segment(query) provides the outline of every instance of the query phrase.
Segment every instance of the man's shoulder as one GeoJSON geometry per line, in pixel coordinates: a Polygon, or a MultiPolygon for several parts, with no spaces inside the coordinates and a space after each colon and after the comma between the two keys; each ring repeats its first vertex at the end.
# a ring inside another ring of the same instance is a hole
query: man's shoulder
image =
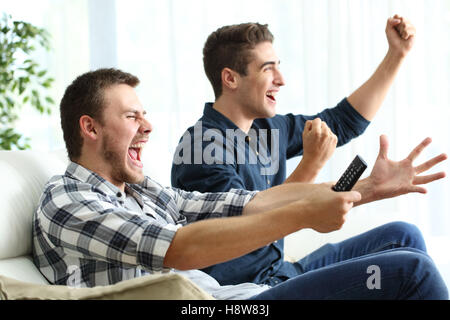
{"type": "Polygon", "coordinates": [[[46,206],[49,202],[53,202],[57,199],[67,199],[64,201],[69,202],[83,201],[94,198],[97,199],[107,197],[107,194],[98,188],[91,184],[80,180],[67,174],[67,171],[65,174],[57,175],[50,178],[44,186],[39,206],[46,206]]]}
{"type": "MultiPolygon", "coordinates": [[[[266,129],[270,130],[275,129],[285,129],[291,126],[296,116],[291,113],[287,113],[289,114],[277,114],[274,116],[270,118],[261,118],[255,119],[253,123],[253,127],[257,129],[266,129]]],[[[303,115],[297,115],[301,117],[303,115]]]]}
{"type": "MultiPolygon", "coordinates": [[[[235,130],[238,128],[233,124],[229,123],[226,121],[222,121],[212,120],[205,117],[201,117],[194,125],[188,127],[185,132],[192,134],[196,132],[203,132],[210,130],[214,130],[219,131],[224,134],[227,132],[224,130],[235,130]]],[[[268,118],[259,118],[254,120],[253,123],[257,126],[263,128],[273,128],[286,123],[289,119],[295,115],[289,114],[284,115],[280,114],[276,114],[274,117],[268,118]]]]}
{"type": "MultiPolygon", "coordinates": [[[[60,175],[55,175],[50,178],[46,183],[44,186],[44,192],[49,192],[55,189],[56,188],[68,186],[75,184],[79,184],[82,183],[78,180],[65,174],[58,174],[60,175]]],[[[66,190],[70,190],[70,187],[69,189],[66,190]]]]}
{"type": "Polygon", "coordinates": [[[195,129],[196,131],[200,130],[203,132],[210,129],[217,129],[221,130],[230,128],[231,126],[224,122],[216,121],[214,121],[205,117],[202,117],[193,124],[195,125],[190,126],[185,130],[191,133],[193,133],[195,129]]]}
{"type": "MultiPolygon", "coordinates": [[[[50,188],[60,186],[69,186],[71,185],[84,186],[91,185],[87,182],[81,181],[81,180],[75,177],[66,171],[64,174],[60,174],[52,176],[47,182],[45,186],[50,188]]],[[[66,190],[70,191],[70,187],[66,190]]]]}

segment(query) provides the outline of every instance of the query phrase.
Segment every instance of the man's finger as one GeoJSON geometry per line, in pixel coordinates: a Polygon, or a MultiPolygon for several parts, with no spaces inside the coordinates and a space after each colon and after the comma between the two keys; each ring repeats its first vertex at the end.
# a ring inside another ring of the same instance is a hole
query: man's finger
{"type": "Polygon", "coordinates": [[[333,131],[330,128],[326,123],[325,121],[322,121],[322,125],[321,129],[323,133],[325,133],[329,136],[334,135],[333,131]]]}
{"type": "Polygon", "coordinates": [[[445,172],[440,172],[434,174],[423,176],[416,176],[413,180],[413,184],[416,185],[428,184],[429,183],[443,178],[446,176],[445,172]]]}
{"type": "Polygon", "coordinates": [[[360,201],[362,197],[360,193],[356,191],[348,191],[350,192],[345,192],[345,194],[342,194],[345,196],[345,200],[349,202],[356,202],[360,201]]]}
{"type": "Polygon", "coordinates": [[[387,159],[388,146],[389,146],[388,140],[386,135],[381,135],[380,138],[380,148],[378,157],[380,157],[384,159],[387,159]]]}
{"type": "Polygon", "coordinates": [[[407,26],[405,29],[406,34],[409,36],[414,36],[416,33],[416,28],[414,26],[410,25],[411,26],[407,26]]]}
{"type": "Polygon", "coordinates": [[[312,120],[307,120],[305,123],[304,131],[305,129],[305,131],[308,130],[308,131],[312,129],[312,120]]]}
{"type": "Polygon", "coordinates": [[[405,27],[401,33],[400,31],[401,36],[404,40],[408,40],[410,38],[415,36],[415,28],[411,26],[407,27],[405,27]]]}
{"type": "Polygon", "coordinates": [[[420,165],[415,168],[416,174],[419,174],[423,172],[428,170],[437,164],[447,159],[447,155],[444,153],[431,159],[420,165]]]}
{"type": "Polygon", "coordinates": [[[407,191],[411,193],[412,192],[425,194],[427,193],[427,189],[423,187],[417,186],[413,186],[407,191]]]}
{"type": "Polygon", "coordinates": [[[395,17],[389,18],[388,17],[388,22],[391,26],[395,26],[399,25],[402,21],[403,20],[399,17],[393,16],[395,17]]]}
{"type": "Polygon", "coordinates": [[[320,118],[317,118],[312,121],[312,130],[317,131],[321,131],[322,122],[320,118]]]}
{"type": "Polygon", "coordinates": [[[338,181],[330,181],[332,182],[327,182],[321,183],[324,185],[330,188],[334,186],[337,182],[338,181]]]}
{"type": "Polygon", "coordinates": [[[432,139],[429,137],[428,137],[422,141],[416,148],[414,148],[412,152],[408,155],[407,159],[410,159],[408,160],[413,161],[418,157],[425,147],[426,147],[431,143],[432,139]]]}

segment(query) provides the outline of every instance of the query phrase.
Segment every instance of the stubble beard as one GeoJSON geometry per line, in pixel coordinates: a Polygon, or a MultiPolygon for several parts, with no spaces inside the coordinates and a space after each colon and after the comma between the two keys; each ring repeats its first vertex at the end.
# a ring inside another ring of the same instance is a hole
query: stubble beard
{"type": "Polygon", "coordinates": [[[118,151],[114,150],[115,149],[111,146],[115,144],[110,142],[113,140],[111,140],[108,135],[105,135],[103,141],[102,154],[105,161],[110,164],[111,168],[111,174],[112,178],[119,182],[123,182],[132,184],[136,184],[140,183],[145,179],[143,174],[138,175],[133,173],[126,169],[125,165],[123,162],[123,158],[118,151]]]}

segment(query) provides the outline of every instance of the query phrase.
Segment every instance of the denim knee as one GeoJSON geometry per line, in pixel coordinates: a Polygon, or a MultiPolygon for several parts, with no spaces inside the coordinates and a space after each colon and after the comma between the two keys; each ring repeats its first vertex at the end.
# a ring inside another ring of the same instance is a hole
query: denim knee
{"type": "MultiPolygon", "coordinates": [[[[405,292],[404,293],[411,296],[406,298],[421,299],[448,300],[448,289],[436,266],[431,258],[426,254],[419,251],[411,252],[413,251],[403,251],[398,252],[401,257],[401,266],[400,268],[407,272],[401,272],[403,278],[410,284],[409,293],[405,292]]],[[[404,290],[408,290],[408,286],[404,286],[404,290]]]]}
{"type": "Polygon", "coordinates": [[[416,225],[410,223],[399,221],[388,223],[380,227],[386,234],[390,234],[395,241],[397,241],[399,246],[404,247],[408,247],[417,249],[421,251],[426,252],[426,245],[422,233],[416,225]]]}

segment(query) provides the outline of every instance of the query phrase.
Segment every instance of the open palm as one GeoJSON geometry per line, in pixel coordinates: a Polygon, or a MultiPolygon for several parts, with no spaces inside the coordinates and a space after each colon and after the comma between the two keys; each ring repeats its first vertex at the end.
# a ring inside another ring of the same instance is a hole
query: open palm
{"type": "Polygon", "coordinates": [[[377,194],[381,199],[385,198],[389,198],[413,192],[426,193],[427,191],[422,185],[445,177],[445,173],[441,172],[427,175],[420,176],[418,175],[428,170],[437,164],[447,159],[447,154],[441,154],[415,167],[413,165],[414,160],[418,157],[425,147],[431,143],[431,138],[427,138],[420,143],[405,159],[397,162],[388,159],[387,155],[388,147],[388,141],[386,135],[380,136],[380,150],[377,159],[370,176],[373,183],[373,187],[377,190],[377,194]]]}

